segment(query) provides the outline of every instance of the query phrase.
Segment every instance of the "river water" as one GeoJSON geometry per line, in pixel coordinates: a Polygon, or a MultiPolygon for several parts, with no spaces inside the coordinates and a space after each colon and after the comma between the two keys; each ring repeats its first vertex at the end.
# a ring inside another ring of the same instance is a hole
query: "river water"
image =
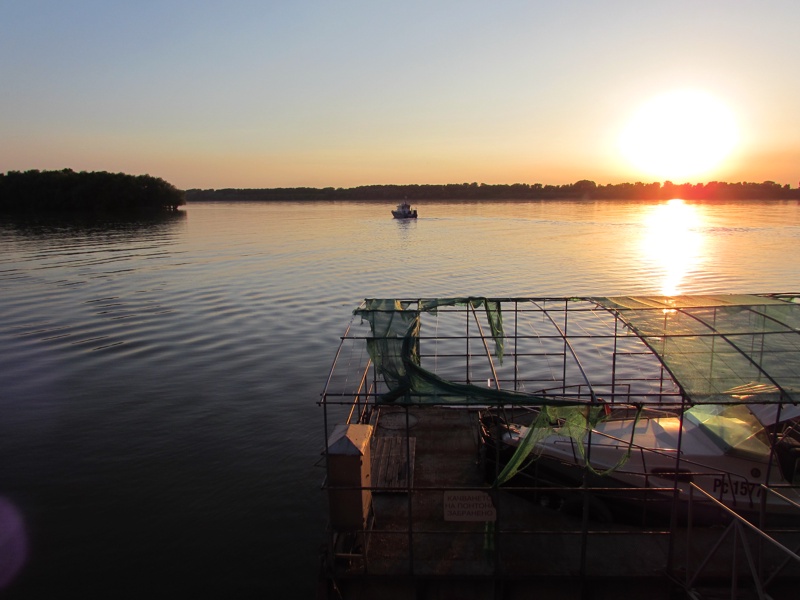
{"type": "Polygon", "coordinates": [[[155,597],[307,598],[313,595],[325,518],[319,461],[324,438],[318,400],[341,334],[363,297],[486,296],[800,292],[800,203],[779,201],[700,204],[588,200],[484,203],[424,202],[417,221],[392,220],[387,203],[196,203],[165,219],[133,222],[0,222],[0,593],[12,598],[63,596],[147,598],[155,597]]]}

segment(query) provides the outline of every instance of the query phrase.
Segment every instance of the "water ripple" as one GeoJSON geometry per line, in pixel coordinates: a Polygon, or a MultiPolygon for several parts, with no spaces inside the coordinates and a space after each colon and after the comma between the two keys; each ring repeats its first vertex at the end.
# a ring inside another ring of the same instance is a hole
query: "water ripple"
{"type": "MultiPolygon", "coordinates": [[[[7,460],[0,461],[0,494],[9,488],[32,503],[25,509],[58,529],[34,531],[46,546],[82,538],[82,549],[59,548],[78,565],[118,547],[120,564],[140,561],[163,547],[183,556],[183,566],[200,574],[213,557],[232,569],[260,557],[249,577],[302,580],[310,575],[299,555],[312,556],[324,524],[317,487],[321,474],[313,469],[321,443],[316,402],[343,329],[361,298],[388,296],[487,295],[511,296],[658,293],[669,274],[668,257],[680,248],[667,242],[656,256],[643,256],[645,203],[425,203],[416,223],[394,221],[385,202],[326,205],[277,203],[191,205],[185,219],[145,226],[111,228],[0,226],[0,435],[7,460]],[[121,514],[133,542],[117,544],[121,514]]],[[[707,208],[710,226],[697,228],[704,241],[702,260],[685,264],[680,285],[683,292],[760,292],[786,289],[797,279],[794,257],[800,228],[800,209],[794,204],[707,208]]],[[[36,566],[37,572],[50,578],[51,566],[36,566]]]]}

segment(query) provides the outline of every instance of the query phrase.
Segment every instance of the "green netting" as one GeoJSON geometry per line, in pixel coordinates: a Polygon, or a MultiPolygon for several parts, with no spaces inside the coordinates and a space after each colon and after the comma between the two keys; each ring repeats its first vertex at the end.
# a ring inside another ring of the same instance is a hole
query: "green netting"
{"type": "Polygon", "coordinates": [[[596,300],[599,304],[614,311],[656,354],[680,386],[690,403],[721,404],[738,404],[745,400],[752,403],[800,403],[800,304],[766,297],[732,296],[605,298],[596,300]],[[744,397],[742,389],[753,390],[744,397]]]}
{"type": "MultiPolygon", "coordinates": [[[[669,372],[690,404],[738,404],[745,400],[751,403],[800,403],[800,304],[769,297],[742,295],[713,295],[709,296],[586,298],[611,311],[650,348],[669,372]]],[[[373,336],[367,341],[370,356],[389,390],[384,399],[423,403],[450,402],[479,403],[504,401],[537,404],[560,403],[557,398],[504,391],[445,381],[419,364],[420,314],[435,314],[440,307],[465,306],[470,310],[483,309],[490,328],[498,363],[502,363],[505,342],[500,300],[467,297],[410,301],[388,300],[369,300],[355,312],[370,323],[373,336]]]]}
{"type": "Polygon", "coordinates": [[[473,309],[484,307],[487,319],[495,345],[498,361],[502,363],[504,351],[504,335],[500,302],[496,300],[489,300],[485,298],[451,298],[447,299],[424,299],[419,301],[419,305],[420,311],[428,312],[435,315],[437,308],[443,306],[453,306],[462,305],[469,306],[473,309]]]}
{"type": "MultiPolygon", "coordinates": [[[[375,367],[390,390],[378,398],[379,403],[439,404],[444,403],[495,405],[540,405],[542,409],[512,458],[498,478],[498,484],[504,483],[516,474],[532,456],[532,451],[539,441],[554,433],[575,440],[580,456],[584,457],[584,441],[590,431],[605,414],[600,407],[587,405],[586,402],[536,394],[530,394],[448,381],[420,366],[419,356],[420,314],[425,311],[433,314],[442,306],[466,306],[471,309],[484,308],[490,326],[498,360],[503,360],[503,332],[500,302],[479,298],[421,300],[417,304],[419,310],[409,310],[411,303],[392,300],[367,300],[363,308],[354,311],[371,325],[372,337],[367,341],[368,351],[375,367]]],[[[621,459],[620,464],[627,460],[627,455],[621,459]]]]}
{"type": "MultiPolygon", "coordinates": [[[[627,328],[638,336],[653,352],[678,385],[685,402],[694,407],[686,416],[704,429],[727,452],[759,458],[769,449],[760,423],[743,404],[762,408],[800,401],[800,304],[769,297],[742,295],[711,295],[707,296],[582,298],[612,312],[627,328]]],[[[475,314],[482,308],[490,330],[497,362],[502,364],[505,340],[500,300],[468,297],[410,301],[390,300],[368,300],[356,313],[369,323],[372,335],[367,341],[369,354],[388,391],[376,399],[378,403],[390,402],[412,404],[522,405],[543,407],[515,453],[498,478],[498,484],[507,481],[533,457],[538,442],[553,434],[571,438],[584,461],[584,441],[593,427],[605,416],[602,410],[577,399],[496,389],[446,380],[420,364],[420,315],[435,314],[439,308],[463,306],[475,314]]],[[[628,452],[612,470],[624,463],[634,442],[631,438],[628,452]]]]}
{"type": "Polygon", "coordinates": [[[394,300],[367,300],[362,308],[357,309],[355,313],[370,324],[372,335],[366,342],[370,357],[389,390],[378,398],[378,402],[389,402],[419,404],[483,404],[568,405],[585,404],[578,401],[448,381],[421,366],[419,356],[420,314],[425,311],[434,315],[439,307],[461,305],[471,309],[484,308],[490,328],[498,361],[502,361],[504,346],[504,337],[500,302],[479,298],[451,298],[443,299],[419,300],[417,310],[408,309],[411,303],[394,300]]]}
{"type": "Polygon", "coordinates": [[[373,337],[367,340],[367,349],[374,366],[383,378],[390,391],[384,399],[388,401],[409,393],[412,387],[407,370],[407,364],[418,363],[418,340],[420,323],[419,312],[408,310],[409,302],[402,302],[398,300],[368,300],[363,309],[357,309],[356,313],[369,322],[373,337]]]}
{"type": "Polygon", "coordinates": [[[525,469],[530,462],[540,456],[543,446],[536,447],[540,441],[554,434],[564,438],[572,439],[584,466],[591,472],[598,475],[604,475],[614,471],[626,463],[630,457],[634,441],[634,435],[642,410],[642,406],[638,406],[626,451],[614,465],[604,470],[596,470],[587,459],[585,443],[590,431],[606,417],[603,407],[583,405],[585,406],[543,406],[541,410],[521,441],[514,453],[496,479],[496,484],[501,485],[509,480],[520,471],[525,469]]]}

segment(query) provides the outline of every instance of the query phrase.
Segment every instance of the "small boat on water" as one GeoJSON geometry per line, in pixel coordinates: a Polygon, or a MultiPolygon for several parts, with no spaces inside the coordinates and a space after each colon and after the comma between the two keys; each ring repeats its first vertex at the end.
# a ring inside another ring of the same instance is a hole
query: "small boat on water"
{"type": "Polygon", "coordinates": [[[403,202],[398,204],[395,210],[392,210],[392,214],[394,218],[401,219],[417,219],[417,210],[412,208],[410,204],[406,201],[403,202]]]}

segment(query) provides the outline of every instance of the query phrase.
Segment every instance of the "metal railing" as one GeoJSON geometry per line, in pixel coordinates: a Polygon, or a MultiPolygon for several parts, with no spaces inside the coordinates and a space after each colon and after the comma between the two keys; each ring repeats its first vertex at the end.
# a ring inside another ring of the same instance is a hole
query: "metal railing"
{"type": "MultiPolygon", "coordinates": [[[[749,582],[760,600],[770,600],[766,590],[772,582],[793,563],[800,568],[800,544],[797,537],[800,533],[797,529],[789,531],[795,534],[795,548],[791,549],[779,541],[763,528],[765,516],[762,511],[760,518],[762,526],[757,526],[719,501],[692,482],[690,486],[689,503],[689,518],[686,540],[686,551],[685,578],[682,584],[687,594],[694,598],[700,598],[697,588],[702,582],[707,567],[712,559],[724,546],[727,541],[733,541],[730,547],[730,591],[732,600],[738,598],[742,585],[739,553],[744,554],[749,582]],[[694,497],[695,492],[701,495],[702,501],[712,505],[731,521],[720,534],[717,540],[697,566],[693,568],[692,510],[696,501],[694,497]],[[771,555],[772,561],[768,560],[767,554],[771,555]]],[[[800,506],[774,489],[761,484],[761,494],[772,494],[786,501],[787,505],[797,509],[796,517],[800,520],[800,506]]]]}

